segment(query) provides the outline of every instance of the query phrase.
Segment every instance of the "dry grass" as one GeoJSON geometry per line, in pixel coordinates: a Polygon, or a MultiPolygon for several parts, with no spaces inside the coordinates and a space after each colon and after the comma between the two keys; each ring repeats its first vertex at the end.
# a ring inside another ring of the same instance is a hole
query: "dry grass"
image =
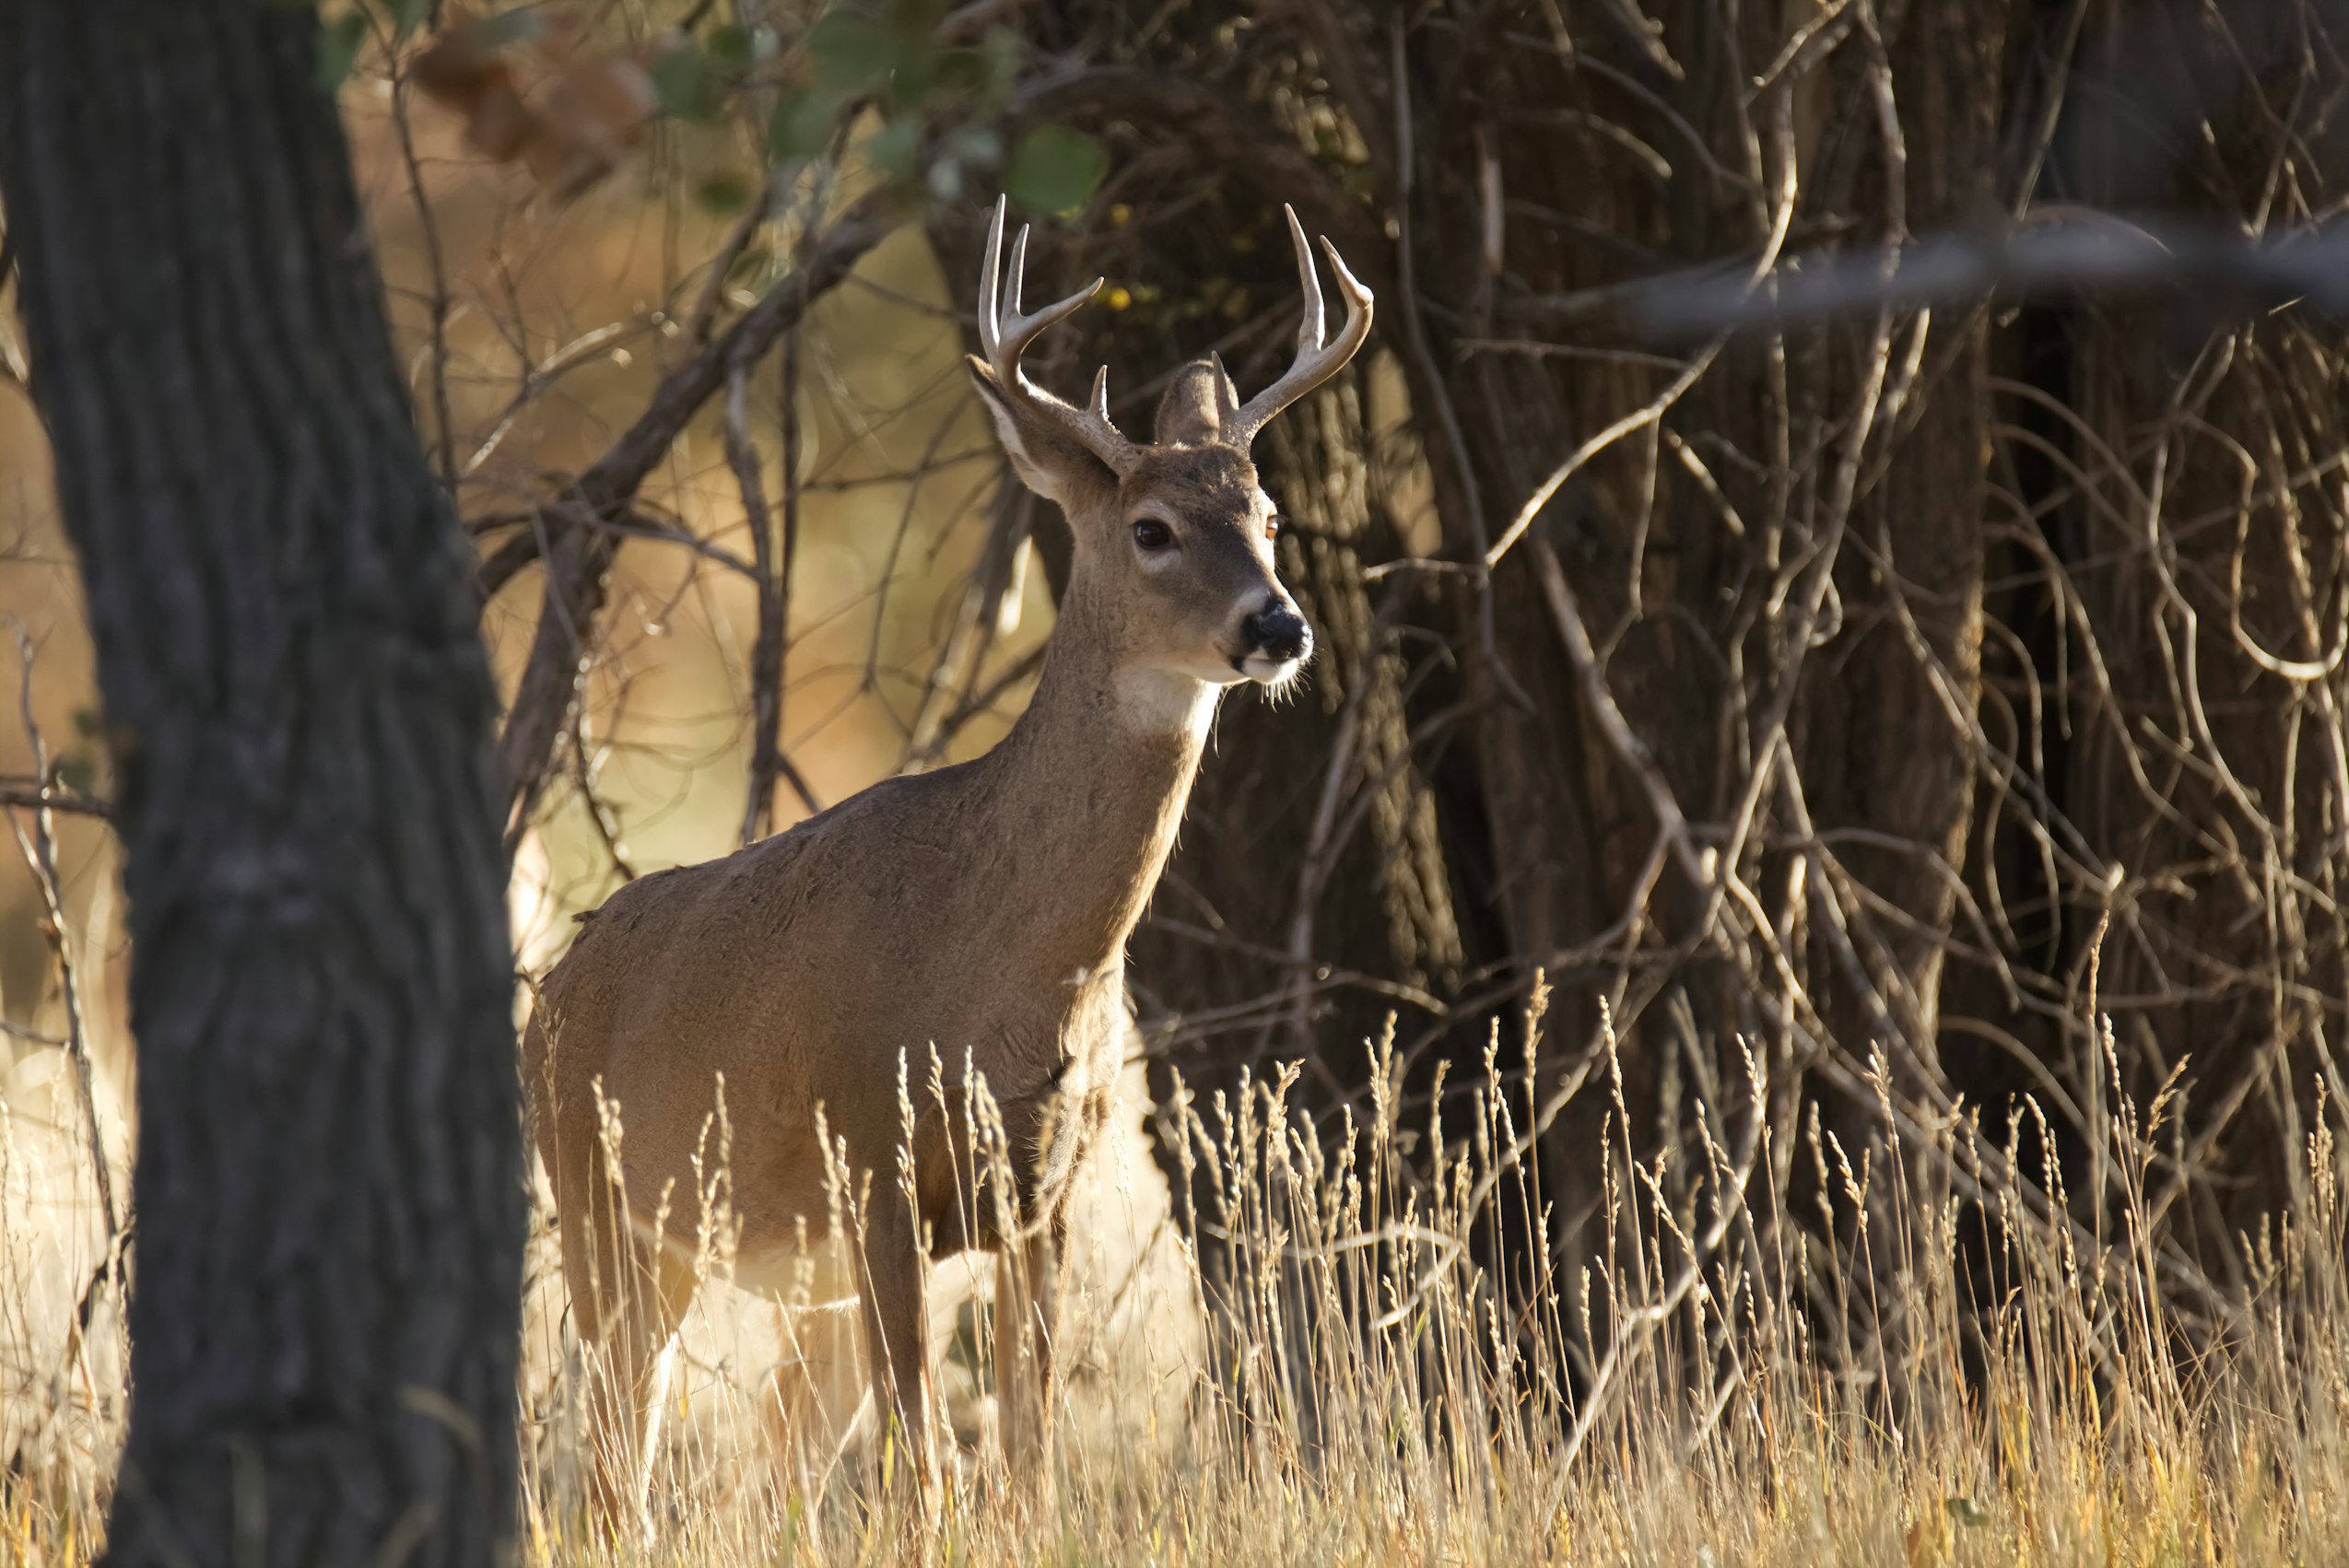
{"type": "MultiPolygon", "coordinates": [[[[1476,1259],[1513,1250],[1542,1198],[1517,1149],[1563,1077],[1542,1066],[1537,1094],[1495,1071],[1474,1090],[1476,1121],[1430,1171],[1401,1157],[1414,1143],[1385,1072],[1361,1122],[1317,1142],[1287,1113],[1287,1079],[1184,1112],[1216,1209],[1197,1223],[1236,1239],[1238,1287],[1210,1283],[1183,1246],[1137,1132],[1107,1153],[1090,1177],[1063,1352],[1071,1365],[1053,1498],[1033,1504],[1003,1482],[990,1432],[984,1306],[945,1269],[938,1339],[957,1462],[934,1535],[925,1538],[880,1483],[888,1454],[855,1445],[817,1487],[780,1485],[760,1407],[793,1329],[773,1306],[713,1289],[683,1338],[652,1542],[614,1552],[578,1525],[577,1365],[543,1235],[534,1260],[524,1557],[529,1563],[888,1562],[927,1551],[946,1562],[1851,1563],[2321,1563],[2349,1561],[2349,1333],[2344,1333],[2344,1164],[2337,1104],[2306,1151],[2304,1204],[2246,1246],[2255,1272],[2226,1302],[2180,1301],[2156,1249],[2146,1174],[2157,1166],[2166,1106],[2118,1103],[2107,1151],[2119,1193],[2103,1246],[2037,1220],[2022,1176],[1981,1203],[1960,1203],[1931,1175],[1979,1164],[1979,1142],[2038,1147],[2029,1107],[2002,1127],[1893,1130],[1852,1158],[1814,1128],[1780,1147],[1766,1070],[1756,1062],[1735,1106],[1691,1106],[1692,1142],[1641,1168],[1611,1143],[1613,1223],[1590,1276],[1502,1292],[1476,1259]],[[1780,1199],[1808,1184],[1824,1193],[1801,1224],[1780,1199]]],[[[8,1564],[80,1564],[95,1549],[121,1409],[119,1331],[106,1311],[75,1332],[71,1141],[23,1113],[20,1092],[0,1143],[0,1322],[10,1469],[0,1480],[0,1550],[8,1564]]],[[[1609,1093],[1604,1041],[1564,1080],[1609,1093]]]]}

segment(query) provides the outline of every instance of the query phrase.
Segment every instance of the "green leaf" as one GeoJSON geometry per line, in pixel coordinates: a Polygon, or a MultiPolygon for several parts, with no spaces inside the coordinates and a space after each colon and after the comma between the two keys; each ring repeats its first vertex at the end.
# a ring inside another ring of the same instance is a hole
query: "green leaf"
{"type": "Polygon", "coordinates": [[[929,98],[938,79],[938,56],[926,52],[917,52],[902,62],[888,76],[883,97],[885,101],[893,111],[919,111],[929,98]]]}
{"type": "Polygon", "coordinates": [[[724,25],[713,29],[706,41],[705,50],[711,64],[722,70],[735,74],[746,70],[753,64],[755,53],[753,41],[748,32],[739,26],[724,25]]]}
{"type": "Polygon", "coordinates": [[[965,110],[985,119],[999,114],[1007,97],[1017,58],[1016,40],[1000,29],[991,31],[978,47],[942,48],[925,41],[900,66],[891,85],[894,99],[910,107],[921,107],[935,117],[942,108],[965,110]]]}
{"type": "Polygon", "coordinates": [[[435,0],[389,0],[389,8],[392,17],[395,40],[405,40],[426,23],[432,10],[435,0]]]}
{"type": "Polygon", "coordinates": [[[832,134],[841,104],[839,96],[821,87],[786,89],[779,99],[769,127],[769,155],[780,164],[820,154],[832,134]]]}
{"type": "Polygon", "coordinates": [[[1016,63],[1016,52],[1009,54],[994,45],[996,38],[1010,36],[998,29],[982,47],[948,50],[937,57],[936,80],[939,87],[958,93],[983,110],[998,109],[1010,83],[1016,63]]]}
{"type": "Polygon", "coordinates": [[[982,106],[990,112],[998,111],[1008,99],[1018,75],[1020,61],[1020,44],[1017,37],[1010,29],[999,25],[991,29],[981,41],[981,52],[986,62],[986,83],[980,97],[982,106]]]}
{"type": "Polygon", "coordinates": [[[320,33],[316,60],[317,84],[329,95],[335,93],[353,70],[368,30],[365,15],[355,11],[336,17],[326,23],[320,33]]]}
{"type": "Polygon", "coordinates": [[[648,71],[663,111],[675,117],[691,121],[705,121],[714,117],[718,104],[717,88],[708,62],[698,49],[688,44],[670,50],[652,62],[648,71]]]}
{"type": "Polygon", "coordinates": [[[951,8],[950,0],[887,0],[883,9],[898,30],[910,36],[926,36],[943,21],[951,8]]]}
{"type": "Polygon", "coordinates": [[[817,64],[822,86],[843,94],[862,93],[880,84],[902,61],[903,41],[882,21],[856,11],[835,9],[819,20],[808,37],[808,50],[817,64]]]}
{"type": "Polygon", "coordinates": [[[537,36],[543,29],[542,19],[534,10],[523,7],[483,18],[473,26],[472,39],[475,47],[484,51],[501,49],[537,36]]]}
{"type": "Polygon", "coordinates": [[[888,121],[864,142],[864,151],[875,166],[891,180],[901,180],[912,173],[919,148],[921,126],[917,119],[907,117],[888,121]]]}
{"type": "Polygon", "coordinates": [[[59,758],[54,766],[57,780],[76,794],[88,795],[94,792],[97,781],[97,769],[94,758],[88,752],[76,749],[59,758]]]}
{"type": "Polygon", "coordinates": [[[756,193],[756,186],[747,176],[734,170],[717,170],[705,175],[696,183],[693,193],[694,199],[704,210],[720,216],[729,216],[740,213],[749,205],[756,193]]]}
{"type": "Polygon", "coordinates": [[[1063,124],[1045,124],[1029,131],[1014,148],[1004,176],[1004,187],[1014,200],[1031,209],[1057,215],[1081,207],[1105,178],[1109,161],[1107,149],[1098,138],[1063,124]]]}

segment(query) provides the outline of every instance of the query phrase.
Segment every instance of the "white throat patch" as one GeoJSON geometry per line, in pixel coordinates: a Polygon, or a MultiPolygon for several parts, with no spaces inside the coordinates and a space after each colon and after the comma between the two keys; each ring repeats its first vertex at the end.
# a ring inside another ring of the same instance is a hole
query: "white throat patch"
{"type": "Polygon", "coordinates": [[[1156,735],[1190,735],[1203,740],[1211,725],[1222,687],[1183,673],[1161,669],[1138,668],[1121,671],[1115,678],[1119,714],[1134,731],[1156,735]]]}

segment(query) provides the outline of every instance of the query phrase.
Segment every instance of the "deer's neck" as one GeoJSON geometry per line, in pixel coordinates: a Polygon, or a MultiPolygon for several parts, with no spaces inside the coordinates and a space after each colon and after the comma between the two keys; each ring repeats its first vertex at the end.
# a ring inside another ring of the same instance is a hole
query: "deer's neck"
{"type": "Polygon", "coordinates": [[[1098,973],[1118,963],[1171,851],[1213,718],[1218,689],[1185,676],[1120,670],[1086,637],[1086,628],[1063,616],[1030,707],[994,754],[1005,843],[1019,865],[1003,911],[1004,941],[1028,948],[1060,973],[1098,973]]]}

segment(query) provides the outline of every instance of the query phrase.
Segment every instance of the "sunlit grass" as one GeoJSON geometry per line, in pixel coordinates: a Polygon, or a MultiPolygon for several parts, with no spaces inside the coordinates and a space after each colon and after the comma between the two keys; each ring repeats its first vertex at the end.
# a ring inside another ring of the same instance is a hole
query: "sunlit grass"
{"type": "MultiPolygon", "coordinates": [[[[1806,1124],[1791,1150],[1775,1141],[1771,1073],[1754,1059],[1733,1106],[1689,1106],[1684,1145],[1636,1168],[1624,1158],[1618,1096],[1606,1146],[1613,1214],[1591,1273],[1504,1293],[1478,1260],[1523,1243],[1542,1199],[1521,1150],[1568,1081],[1608,1095],[1613,1060],[1603,1038],[1571,1072],[1488,1073],[1439,1162],[1412,1166],[1401,1151],[1432,1146],[1383,1056],[1360,1118],[1317,1141],[1289,1111],[1290,1077],[1181,1110],[1211,1211],[1171,1218],[1132,1147],[1092,1186],[1084,1227],[1125,1203],[1119,1256],[1080,1281],[1061,1336],[1072,1353],[1052,1485],[1041,1492],[1007,1480],[992,1436],[988,1315],[967,1299],[940,1307],[941,1385],[954,1457],[934,1513],[924,1513],[887,1444],[853,1443],[816,1485],[785,1484],[776,1467],[761,1363],[794,1336],[771,1309],[716,1289],[687,1335],[649,1539],[611,1543],[588,1528],[580,1503],[578,1361],[539,1241],[526,1424],[524,1562],[1389,1562],[2251,1564],[2349,1562],[2349,1339],[2343,1336],[2344,1174],[2336,1106],[2303,1152],[2306,1201],[2244,1245],[2251,1275],[2223,1301],[2175,1288],[2146,1193],[2165,1129],[2160,1108],[2114,1097],[2106,1239],[2039,1218],[2062,1187],[2033,1152],[2040,1146],[2029,1107],[1992,1129],[1962,1117],[1891,1129],[1862,1156],[1806,1124]],[[1208,1274],[1178,1238],[1188,1229],[1231,1238],[1231,1268],[1208,1274]],[[1953,1173],[1989,1171],[2005,1181],[1963,1202],[1953,1173]]],[[[26,1365],[57,1305],[26,1297],[42,1280],[18,1270],[6,1279],[8,1432],[20,1457],[0,1481],[0,1537],[8,1563],[79,1564],[94,1553],[121,1399],[95,1373],[120,1363],[83,1340],[53,1343],[46,1374],[26,1365]]],[[[10,1146],[9,1225],[35,1212],[25,1151],[10,1146]]]]}

